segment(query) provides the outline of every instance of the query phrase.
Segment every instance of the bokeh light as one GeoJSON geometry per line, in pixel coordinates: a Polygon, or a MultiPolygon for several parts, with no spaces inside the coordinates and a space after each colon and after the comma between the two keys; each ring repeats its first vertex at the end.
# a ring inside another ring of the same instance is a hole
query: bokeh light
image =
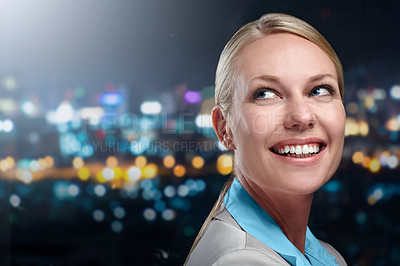
{"type": "Polygon", "coordinates": [[[362,152],[359,151],[355,152],[352,156],[352,161],[357,164],[362,163],[364,158],[364,156],[362,152]]]}
{"type": "Polygon", "coordinates": [[[165,157],[164,157],[163,161],[163,165],[167,168],[172,168],[175,164],[175,158],[173,156],[169,155],[165,157]]]}
{"type": "Polygon", "coordinates": [[[105,219],[105,215],[104,211],[100,210],[101,209],[98,209],[94,210],[92,215],[94,220],[98,222],[100,222],[104,220],[105,219]]]}
{"type": "Polygon", "coordinates": [[[381,169],[381,165],[378,159],[375,158],[373,159],[369,162],[369,169],[372,173],[376,173],[381,169]]]}
{"type": "Polygon", "coordinates": [[[147,115],[158,114],[161,112],[162,108],[161,104],[159,102],[155,101],[150,101],[146,102],[143,102],[140,107],[140,109],[142,113],[147,115]]]}
{"type": "Polygon", "coordinates": [[[43,159],[45,159],[47,167],[51,168],[51,166],[52,168],[54,164],[54,160],[53,157],[49,156],[47,156],[43,159]]]}
{"type": "Polygon", "coordinates": [[[127,171],[127,181],[138,181],[140,178],[142,174],[141,170],[139,170],[141,169],[135,166],[130,167],[127,171]]]}
{"type": "Polygon", "coordinates": [[[391,87],[390,92],[391,97],[396,100],[399,100],[400,98],[400,86],[398,85],[393,85],[395,86],[391,87]]]}
{"type": "Polygon", "coordinates": [[[150,163],[142,169],[142,174],[143,178],[154,178],[157,174],[157,165],[153,163],[150,163]]]}
{"type": "Polygon", "coordinates": [[[123,228],[123,226],[122,222],[117,220],[118,221],[113,221],[111,224],[111,228],[113,232],[118,233],[122,232],[123,228]]]}
{"type": "Polygon", "coordinates": [[[4,87],[5,88],[10,91],[15,90],[17,87],[17,82],[15,78],[16,77],[10,76],[5,76],[2,80],[2,84],[4,87]]]}
{"type": "Polygon", "coordinates": [[[192,163],[193,167],[198,169],[203,167],[205,162],[204,163],[204,159],[200,156],[196,156],[192,159],[192,163]]]}
{"type": "Polygon", "coordinates": [[[146,157],[142,156],[138,156],[135,160],[135,165],[140,168],[143,168],[145,165],[146,167],[147,161],[146,157]]]}
{"type": "Polygon", "coordinates": [[[229,174],[232,172],[233,160],[232,155],[228,154],[223,154],[218,157],[216,165],[217,166],[217,170],[220,174],[225,175],[229,174]]]}
{"type": "Polygon", "coordinates": [[[110,92],[106,92],[100,95],[99,99],[99,103],[104,106],[117,106],[122,104],[124,100],[124,97],[122,93],[117,91],[108,91],[110,92]]]}
{"type": "Polygon", "coordinates": [[[176,215],[175,211],[171,209],[165,209],[162,213],[162,218],[167,221],[171,221],[171,220],[175,219],[176,215]]]}
{"type": "Polygon", "coordinates": [[[6,133],[7,133],[11,132],[14,128],[14,124],[12,120],[8,119],[7,119],[3,121],[0,120],[0,132],[3,131],[6,133]]]}
{"type": "Polygon", "coordinates": [[[105,186],[101,184],[97,184],[94,188],[94,191],[97,196],[102,197],[106,194],[107,191],[105,186]]]}
{"type": "Polygon", "coordinates": [[[205,114],[200,114],[196,116],[195,122],[196,126],[200,128],[212,128],[212,126],[211,115],[205,114]]]}
{"type": "Polygon", "coordinates": [[[148,208],[144,210],[143,214],[144,218],[148,221],[154,221],[156,219],[157,215],[155,210],[150,208],[148,208]]]}
{"type": "Polygon", "coordinates": [[[166,186],[164,189],[164,193],[167,198],[173,198],[176,194],[176,188],[174,186],[170,185],[166,186]]]}
{"type": "Polygon", "coordinates": [[[182,165],[179,165],[179,164],[175,166],[173,170],[173,172],[176,177],[182,177],[184,176],[186,172],[186,168],[182,165]]]}
{"type": "Polygon", "coordinates": [[[36,110],[36,106],[30,101],[25,101],[22,105],[22,107],[21,107],[24,114],[29,115],[30,115],[30,116],[35,114],[36,110]]]}
{"type": "Polygon", "coordinates": [[[196,91],[186,91],[184,95],[184,98],[187,103],[193,104],[201,102],[202,99],[201,94],[200,92],[196,91]]]}
{"type": "Polygon", "coordinates": [[[106,165],[111,168],[113,168],[117,166],[118,164],[118,159],[114,156],[109,156],[106,161],[106,165]]]}
{"type": "Polygon", "coordinates": [[[113,211],[115,217],[119,219],[121,219],[125,217],[125,209],[121,207],[116,207],[113,211]]]}
{"type": "Polygon", "coordinates": [[[85,181],[89,179],[90,177],[90,172],[88,168],[82,167],[84,168],[80,168],[78,171],[78,176],[81,180],[85,181]]]}
{"type": "Polygon", "coordinates": [[[21,199],[20,196],[16,195],[17,194],[12,194],[11,196],[10,194],[9,201],[12,207],[19,207],[21,203],[21,199]]]}
{"type": "Polygon", "coordinates": [[[399,131],[400,129],[400,123],[397,117],[393,117],[387,121],[385,125],[387,130],[392,131],[399,131]]]}
{"type": "Polygon", "coordinates": [[[115,174],[113,170],[114,169],[112,169],[108,167],[106,168],[104,168],[102,172],[102,176],[103,176],[105,180],[109,181],[113,179],[115,174]]]}
{"type": "Polygon", "coordinates": [[[84,162],[82,158],[78,157],[75,157],[72,162],[72,164],[75,169],[79,169],[83,167],[84,166],[84,162]]]}

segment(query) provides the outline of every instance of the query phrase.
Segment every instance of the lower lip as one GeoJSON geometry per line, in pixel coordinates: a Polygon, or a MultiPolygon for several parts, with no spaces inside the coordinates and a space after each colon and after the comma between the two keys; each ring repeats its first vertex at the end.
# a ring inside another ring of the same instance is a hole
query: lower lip
{"type": "Polygon", "coordinates": [[[322,156],[325,151],[326,147],[323,149],[317,154],[309,157],[299,158],[288,156],[282,156],[272,152],[275,155],[286,163],[297,166],[309,166],[314,164],[318,162],[322,156]]]}

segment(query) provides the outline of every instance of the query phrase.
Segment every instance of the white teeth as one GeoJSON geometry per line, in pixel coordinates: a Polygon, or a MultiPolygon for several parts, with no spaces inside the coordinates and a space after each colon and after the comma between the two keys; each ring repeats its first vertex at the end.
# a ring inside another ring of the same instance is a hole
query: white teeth
{"type": "Polygon", "coordinates": [[[309,146],[307,145],[303,145],[303,154],[308,154],[309,152],[309,146]]]}
{"type": "Polygon", "coordinates": [[[300,145],[297,145],[296,148],[296,154],[302,154],[302,149],[300,145]]]}
{"type": "Polygon", "coordinates": [[[312,156],[315,153],[319,153],[320,149],[318,144],[306,144],[304,145],[286,145],[283,147],[278,148],[274,148],[274,151],[279,154],[288,154],[288,156],[296,157],[300,157],[300,158],[312,156]]]}

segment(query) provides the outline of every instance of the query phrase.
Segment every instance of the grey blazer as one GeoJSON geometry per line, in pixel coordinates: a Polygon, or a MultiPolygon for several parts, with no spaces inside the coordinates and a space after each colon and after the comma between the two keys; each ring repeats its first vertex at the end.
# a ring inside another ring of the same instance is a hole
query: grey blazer
{"type": "MultiPolygon", "coordinates": [[[[221,210],[208,225],[204,234],[190,256],[187,262],[187,266],[192,266],[224,265],[228,266],[265,265],[282,265],[291,266],[282,257],[268,246],[263,243],[243,230],[232,217],[222,204],[221,210]]],[[[331,246],[325,242],[319,241],[323,246],[331,255],[335,256],[337,263],[342,266],[347,265],[342,256],[331,246]]]]}

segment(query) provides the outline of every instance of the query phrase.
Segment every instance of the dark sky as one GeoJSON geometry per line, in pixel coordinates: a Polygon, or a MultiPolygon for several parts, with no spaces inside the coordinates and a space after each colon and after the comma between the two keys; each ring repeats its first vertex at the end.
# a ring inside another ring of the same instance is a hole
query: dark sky
{"type": "Polygon", "coordinates": [[[205,86],[213,84],[215,69],[219,55],[224,45],[230,37],[240,26],[269,12],[285,12],[303,19],[315,27],[329,40],[341,59],[345,70],[361,65],[379,61],[391,68],[399,65],[400,55],[399,51],[400,5],[392,1],[336,1],[271,1],[206,0],[199,1],[177,0],[28,0],[0,0],[0,77],[9,74],[15,75],[20,81],[21,90],[40,92],[51,90],[63,90],[68,87],[84,86],[89,90],[103,90],[104,84],[110,82],[126,84],[132,91],[132,97],[144,97],[142,93],[168,89],[181,83],[187,83],[190,89],[199,90],[205,86]]]}

